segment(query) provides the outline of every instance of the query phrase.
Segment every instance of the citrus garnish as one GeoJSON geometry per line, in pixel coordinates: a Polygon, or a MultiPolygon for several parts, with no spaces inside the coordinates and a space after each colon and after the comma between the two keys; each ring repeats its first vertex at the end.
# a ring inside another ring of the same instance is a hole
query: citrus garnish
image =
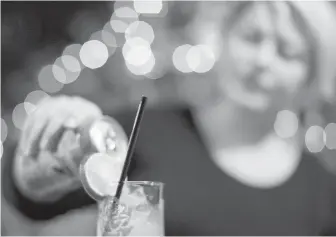
{"type": "Polygon", "coordinates": [[[107,196],[114,196],[117,188],[117,184],[119,180],[122,171],[123,163],[119,157],[115,157],[116,154],[95,153],[83,160],[80,166],[80,178],[82,182],[84,188],[87,193],[94,199],[98,201],[102,199],[107,196]]]}

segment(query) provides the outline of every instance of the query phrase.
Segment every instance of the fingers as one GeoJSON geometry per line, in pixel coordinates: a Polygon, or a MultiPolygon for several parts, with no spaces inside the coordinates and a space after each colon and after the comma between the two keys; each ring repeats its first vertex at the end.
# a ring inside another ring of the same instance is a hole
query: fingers
{"type": "Polygon", "coordinates": [[[49,122],[46,127],[43,133],[40,144],[40,149],[43,150],[57,151],[57,146],[66,128],[65,129],[64,122],[66,121],[67,117],[65,116],[61,116],[61,117],[51,120],[49,120],[49,122]]]}
{"type": "Polygon", "coordinates": [[[33,147],[37,148],[36,147],[36,144],[32,145],[32,141],[37,141],[40,136],[43,129],[46,125],[48,119],[48,115],[47,114],[49,111],[45,109],[44,103],[45,104],[49,104],[53,100],[49,99],[45,99],[37,105],[37,107],[27,118],[24,124],[24,125],[21,136],[19,146],[22,152],[26,155],[30,155],[33,147]]]}
{"type": "Polygon", "coordinates": [[[44,117],[40,116],[35,116],[39,111],[39,109],[36,109],[34,112],[27,117],[24,123],[23,129],[20,138],[19,147],[21,151],[22,152],[26,155],[28,155],[29,151],[29,147],[28,147],[30,144],[28,142],[30,138],[32,129],[36,122],[39,123],[43,123],[43,119],[45,119],[44,117]]]}
{"type": "Polygon", "coordinates": [[[48,99],[39,104],[35,112],[29,116],[25,123],[23,132],[20,141],[20,149],[28,156],[34,156],[41,150],[45,150],[56,151],[59,143],[65,130],[72,130],[76,132],[79,132],[82,126],[86,127],[86,123],[90,123],[98,117],[102,116],[102,112],[98,106],[91,102],[78,97],[69,97],[61,96],[48,99]]]}
{"type": "Polygon", "coordinates": [[[74,107],[79,110],[77,112],[83,115],[95,118],[98,117],[102,116],[102,112],[100,108],[95,104],[92,102],[87,100],[80,97],[73,97],[72,99],[75,106],[74,107]],[[85,108],[85,109],[82,108],[86,107],[85,108]]]}
{"type": "Polygon", "coordinates": [[[23,148],[22,146],[23,151],[26,156],[31,156],[35,157],[39,150],[39,143],[43,134],[44,129],[45,129],[48,122],[48,117],[46,116],[39,116],[39,112],[34,115],[29,122],[29,130],[25,132],[26,134],[25,139],[23,142],[23,148]]]}

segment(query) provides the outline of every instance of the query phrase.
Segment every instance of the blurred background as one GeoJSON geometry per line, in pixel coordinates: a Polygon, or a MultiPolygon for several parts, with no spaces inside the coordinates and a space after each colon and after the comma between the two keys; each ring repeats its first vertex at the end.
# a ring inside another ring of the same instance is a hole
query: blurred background
{"type": "MultiPolygon", "coordinates": [[[[137,103],[142,94],[146,94],[150,99],[150,106],[156,107],[173,106],[207,101],[211,91],[209,78],[217,77],[219,71],[215,69],[221,62],[221,51],[215,47],[221,45],[219,34],[226,30],[221,24],[233,9],[237,2],[183,2],[165,1],[71,2],[18,2],[1,2],[1,156],[3,151],[3,144],[17,139],[25,117],[31,112],[38,101],[47,96],[60,94],[79,95],[95,102],[106,111],[116,111],[128,108],[137,103]]],[[[322,154],[326,157],[336,157],[336,117],[335,100],[333,96],[336,74],[332,74],[320,87],[328,99],[322,105],[322,115],[317,116],[313,115],[306,133],[306,147],[309,152],[322,154]]],[[[280,134],[289,127],[280,128],[275,127],[276,132],[280,134]]],[[[336,45],[336,41],[331,32],[329,37],[336,45]]],[[[285,119],[292,114],[282,113],[285,119]]],[[[325,13],[315,13],[317,18],[325,13]]],[[[304,101],[311,98],[300,98],[304,101]]],[[[328,22],[334,26],[336,22],[328,22]]],[[[321,64],[329,63],[321,60],[321,64]]],[[[336,50],[329,47],[330,51],[336,50]]],[[[336,4],[332,2],[334,9],[336,4]]],[[[242,99],[248,101],[248,97],[242,99]]]]}
{"type": "Polygon", "coordinates": [[[169,104],[177,104],[174,83],[175,77],[183,76],[174,66],[172,55],[175,48],[187,40],[187,35],[182,32],[193,14],[192,3],[177,3],[183,7],[174,7],[174,2],[154,2],[148,7],[140,2],[136,5],[132,2],[2,2],[2,58],[1,65],[2,69],[1,80],[2,141],[9,139],[19,131],[28,112],[44,96],[61,94],[78,95],[90,99],[109,111],[122,109],[132,105],[144,93],[151,98],[150,102],[154,104],[162,103],[169,104]],[[126,44],[126,37],[134,39],[126,44]]]}

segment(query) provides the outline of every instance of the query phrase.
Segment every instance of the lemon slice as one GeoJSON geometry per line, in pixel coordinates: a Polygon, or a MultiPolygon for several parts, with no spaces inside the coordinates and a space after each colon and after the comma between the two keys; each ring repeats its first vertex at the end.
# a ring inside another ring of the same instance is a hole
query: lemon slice
{"type": "Polygon", "coordinates": [[[98,201],[102,199],[107,196],[114,196],[116,192],[118,182],[120,178],[122,170],[123,164],[122,159],[115,154],[96,153],[83,160],[80,166],[80,178],[82,182],[84,188],[87,193],[94,199],[98,201]]]}

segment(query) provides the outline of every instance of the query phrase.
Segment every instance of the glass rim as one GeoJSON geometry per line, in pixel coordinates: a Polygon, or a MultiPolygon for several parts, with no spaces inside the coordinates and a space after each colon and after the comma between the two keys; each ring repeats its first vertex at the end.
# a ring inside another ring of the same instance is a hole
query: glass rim
{"type": "MultiPolygon", "coordinates": [[[[164,186],[165,184],[165,183],[158,181],[123,181],[124,185],[127,184],[143,185],[152,186],[164,186]]],[[[113,182],[109,182],[109,184],[119,184],[119,182],[117,181],[111,181],[113,182]]]]}

